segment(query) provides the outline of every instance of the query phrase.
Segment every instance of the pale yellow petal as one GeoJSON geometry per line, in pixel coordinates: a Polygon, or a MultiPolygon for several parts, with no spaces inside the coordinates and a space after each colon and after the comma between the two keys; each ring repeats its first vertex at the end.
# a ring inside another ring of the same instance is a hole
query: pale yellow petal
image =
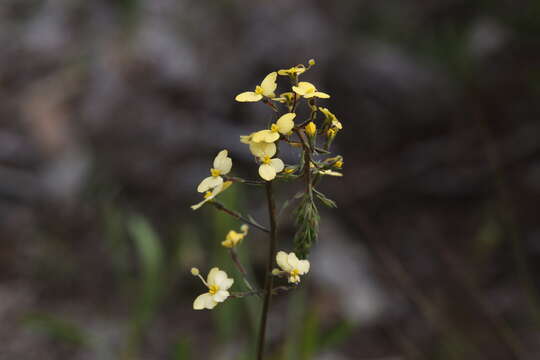
{"type": "Polygon", "coordinates": [[[213,298],[211,294],[210,293],[206,293],[199,296],[194,300],[193,307],[195,310],[210,309],[214,308],[217,304],[217,302],[213,300],[213,298]]]}
{"type": "Polygon", "coordinates": [[[267,164],[261,164],[259,168],[259,175],[265,180],[270,181],[274,179],[276,175],[276,171],[275,170],[271,165],[267,164]]]}
{"type": "Polygon", "coordinates": [[[225,290],[221,290],[214,294],[213,296],[213,300],[216,302],[222,302],[226,300],[229,296],[231,294],[227,291],[225,290]]]}
{"type": "Polygon", "coordinates": [[[293,128],[294,127],[294,123],[293,119],[296,117],[296,113],[286,113],[280,117],[276,123],[279,132],[284,135],[288,134],[293,128]]]}
{"type": "Polygon", "coordinates": [[[279,251],[276,256],[276,262],[278,265],[282,270],[287,272],[292,270],[292,268],[289,264],[287,260],[288,258],[288,254],[283,251],[279,251]]]}
{"type": "Polygon", "coordinates": [[[279,138],[279,134],[270,130],[262,130],[253,134],[251,141],[257,143],[264,142],[268,143],[272,143],[278,140],[279,138]]]}
{"type": "Polygon", "coordinates": [[[317,91],[316,90],[313,94],[313,96],[320,98],[330,98],[330,95],[326,93],[317,91]]]}
{"type": "Polygon", "coordinates": [[[197,190],[198,192],[203,193],[220,185],[223,183],[223,178],[219,176],[217,177],[210,176],[202,180],[200,184],[198,185],[197,190]]]}
{"type": "Polygon", "coordinates": [[[191,206],[192,211],[193,210],[197,210],[201,207],[207,202],[211,200],[214,197],[210,197],[208,198],[207,198],[200,202],[191,206]]]}
{"type": "Polygon", "coordinates": [[[260,143],[251,143],[249,146],[251,153],[255,156],[261,158],[263,158],[267,156],[270,157],[274,156],[277,151],[277,147],[276,147],[275,143],[268,143],[262,142],[260,143]]]}
{"type": "Polygon", "coordinates": [[[298,94],[299,95],[303,96],[306,92],[305,88],[303,88],[299,86],[293,86],[292,88],[294,92],[298,94]]]}
{"type": "Polygon", "coordinates": [[[241,102],[255,102],[260,101],[263,97],[263,96],[254,92],[248,91],[249,92],[244,92],[240,94],[238,94],[235,98],[236,101],[241,102]]]}
{"type": "Polygon", "coordinates": [[[215,267],[211,269],[207,277],[207,283],[209,286],[216,285],[215,282],[215,278],[220,272],[219,268],[217,267],[215,267]]]}
{"type": "Polygon", "coordinates": [[[293,268],[298,268],[298,266],[299,260],[294,252],[292,252],[288,254],[287,261],[289,265],[293,268]]]}
{"type": "Polygon", "coordinates": [[[310,268],[310,262],[307,260],[299,260],[298,267],[298,269],[302,275],[308,273],[310,268]]]}
{"type": "Polygon", "coordinates": [[[275,72],[271,72],[273,73],[268,74],[261,83],[261,87],[263,91],[263,94],[268,97],[275,97],[274,92],[277,87],[276,78],[277,80],[277,73],[275,72]]]}
{"type": "Polygon", "coordinates": [[[233,285],[234,281],[234,279],[230,278],[225,278],[218,284],[217,284],[221,290],[227,290],[233,285]]]}
{"type": "Polygon", "coordinates": [[[270,164],[274,169],[276,173],[282,172],[284,168],[284,164],[282,160],[278,158],[275,158],[270,160],[270,164]]]}

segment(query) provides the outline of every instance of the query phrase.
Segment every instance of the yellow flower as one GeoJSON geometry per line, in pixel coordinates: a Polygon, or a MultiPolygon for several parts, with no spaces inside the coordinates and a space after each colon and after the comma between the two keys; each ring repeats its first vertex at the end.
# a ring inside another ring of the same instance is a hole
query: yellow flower
{"type": "Polygon", "coordinates": [[[230,295],[228,289],[234,284],[234,279],[228,278],[227,273],[215,267],[210,270],[206,282],[204,279],[197,271],[197,275],[202,281],[208,289],[209,291],[199,296],[193,301],[193,310],[212,309],[218,304],[225,301],[230,295]]]}
{"type": "Polygon", "coordinates": [[[270,130],[262,130],[255,133],[251,135],[249,141],[257,143],[264,142],[268,143],[272,143],[278,140],[280,136],[280,134],[285,135],[289,134],[294,127],[294,123],[293,119],[296,117],[296,113],[286,113],[279,118],[276,123],[272,124],[270,130]]]}
{"type": "Polygon", "coordinates": [[[213,168],[210,169],[211,176],[204,179],[202,181],[198,186],[197,191],[202,193],[212,189],[218,186],[223,183],[223,179],[220,175],[225,175],[229,173],[232,167],[232,159],[228,157],[228,150],[221,150],[218,154],[214,160],[213,164],[213,168]]]}
{"type": "Polygon", "coordinates": [[[239,102],[255,102],[259,101],[265,97],[270,98],[274,98],[275,94],[274,92],[277,87],[276,79],[277,77],[277,72],[272,72],[266,76],[263,80],[260,85],[256,86],[255,90],[241,93],[236,96],[235,100],[239,102]]]}
{"type": "Polygon", "coordinates": [[[327,94],[326,93],[317,91],[317,90],[314,85],[308,82],[300,82],[299,81],[298,86],[293,86],[293,91],[299,95],[303,96],[305,98],[310,98],[314,97],[323,98],[328,98],[331,96],[327,94]]]}
{"type": "Polygon", "coordinates": [[[344,164],[345,163],[341,160],[339,160],[333,165],[338,169],[342,169],[342,168],[344,164]]]}
{"type": "Polygon", "coordinates": [[[334,114],[330,112],[327,108],[319,107],[319,109],[324,115],[326,119],[336,131],[340,130],[343,128],[341,123],[334,114]]]}
{"type": "Polygon", "coordinates": [[[329,128],[331,129],[328,129],[326,133],[327,137],[332,139],[333,138],[334,138],[337,132],[334,128],[329,128]]]}
{"type": "Polygon", "coordinates": [[[308,64],[310,67],[315,65],[316,63],[314,59],[310,59],[308,62],[308,64]]]}
{"type": "Polygon", "coordinates": [[[226,236],[225,240],[221,243],[223,247],[231,248],[235,247],[238,243],[242,241],[247,234],[249,229],[248,225],[245,224],[240,227],[241,232],[239,233],[233,230],[230,230],[226,236]]]}
{"type": "Polygon", "coordinates": [[[305,129],[306,133],[310,136],[315,136],[317,131],[316,123],[310,122],[306,125],[305,129]]]}
{"type": "Polygon", "coordinates": [[[299,75],[305,72],[306,70],[305,66],[302,64],[298,64],[300,65],[297,65],[288,69],[283,69],[278,71],[278,74],[284,76],[290,76],[299,75]]]}
{"type": "Polygon", "coordinates": [[[267,155],[260,158],[261,164],[259,168],[259,175],[265,180],[270,181],[275,178],[277,173],[281,172],[284,168],[284,164],[282,160],[278,158],[270,158],[272,157],[267,155]]]}
{"type": "Polygon", "coordinates": [[[300,275],[303,275],[309,272],[310,264],[308,260],[299,260],[293,251],[288,254],[283,251],[279,251],[276,256],[276,261],[278,265],[282,270],[288,274],[288,282],[296,284],[300,282],[300,275]]]}
{"type": "Polygon", "coordinates": [[[203,200],[197,204],[191,206],[192,210],[196,210],[203,206],[206,202],[212,201],[215,197],[232,185],[232,181],[227,181],[217,186],[211,191],[209,191],[205,192],[203,200]]]}

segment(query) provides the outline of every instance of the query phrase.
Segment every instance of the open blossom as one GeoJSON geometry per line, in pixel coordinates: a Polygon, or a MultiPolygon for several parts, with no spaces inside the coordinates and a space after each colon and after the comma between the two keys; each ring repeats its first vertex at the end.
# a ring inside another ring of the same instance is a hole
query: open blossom
{"type": "Polygon", "coordinates": [[[249,229],[248,225],[245,224],[241,226],[240,230],[241,232],[239,233],[233,230],[230,230],[227,234],[225,240],[221,243],[223,247],[231,248],[235,247],[238,243],[242,241],[247,234],[249,229]]]}
{"type": "Polygon", "coordinates": [[[211,176],[204,179],[198,186],[197,191],[202,193],[212,189],[223,183],[223,179],[220,175],[225,175],[229,173],[232,167],[232,159],[228,155],[228,150],[221,150],[218,154],[214,160],[213,164],[213,168],[210,169],[211,176]]]}
{"type": "Polygon", "coordinates": [[[203,194],[204,199],[200,202],[196,204],[191,206],[192,209],[195,210],[199,209],[201,207],[206,203],[213,200],[215,198],[222,192],[232,185],[232,181],[226,181],[212,189],[211,191],[206,191],[204,195],[203,194]]]}
{"type": "Polygon", "coordinates": [[[281,172],[284,168],[284,164],[282,160],[278,158],[271,158],[267,156],[263,158],[259,158],[262,163],[259,168],[259,174],[264,180],[271,181],[276,177],[277,173],[281,172]]]}
{"type": "Polygon", "coordinates": [[[276,262],[283,272],[287,273],[289,283],[294,283],[296,284],[300,282],[300,275],[303,275],[309,272],[310,264],[308,260],[299,260],[294,252],[288,254],[283,251],[279,251],[276,256],[276,262]]]}
{"type": "Polygon", "coordinates": [[[209,291],[199,296],[194,300],[193,307],[195,310],[212,309],[219,303],[224,302],[230,295],[228,289],[234,284],[234,279],[228,277],[225,271],[223,271],[216,267],[215,267],[210,270],[206,282],[204,279],[199,273],[198,269],[194,268],[191,271],[194,275],[199,277],[208,289],[209,291]]]}
{"type": "Polygon", "coordinates": [[[254,91],[249,91],[238,94],[235,98],[236,101],[241,102],[255,102],[259,101],[265,97],[270,98],[275,98],[275,91],[277,87],[276,78],[277,80],[277,72],[272,72],[266,76],[263,80],[260,85],[257,85],[254,91]]]}
{"type": "Polygon", "coordinates": [[[330,95],[323,92],[319,92],[314,85],[308,82],[300,82],[299,81],[298,86],[294,86],[292,87],[293,91],[299,95],[303,96],[305,98],[310,98],[314,97],[323,98],[328,98],[331,96],[330,95]]]}
{"type": "Polygon", "coordinates": [[[289,134],[294,127],[294,123],[293,119],[296,117],[296,113],[286,113],[279,118],[276,123],[272,124],[270,130],[262,130],[252,134],[250,140],[252,142],[258,143],[263,142],[272,143],[278,140],[280,136],[280,134],[285,135],[289,134]]]}

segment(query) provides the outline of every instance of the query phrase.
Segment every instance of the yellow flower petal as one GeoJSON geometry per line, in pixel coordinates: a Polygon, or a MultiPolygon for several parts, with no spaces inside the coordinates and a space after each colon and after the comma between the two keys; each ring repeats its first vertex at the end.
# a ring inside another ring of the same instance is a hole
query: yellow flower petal
{"type": "Polygon", "coordinates": [[[272,166],[268,164],[261,164],[259,168],[259,174],[264,180],[269,181],[273,180],[276,176],[276,171],[273,166],[272,166]]]}
{"type": "Polygon", "coordinates": [[[232,167],[232,159],[228,156],[228,152],[227,150],[223,150],[218,153],[218,154],[214,160],[213,165],[213,167],[221,172],[221,174],[225,175],[225,174],[229,173],[232,167]]]}
{"type": "Polygon", "coordinates": [[[264,142],[268,143],[272,143],[278,140],[280,135],[277,133],[273,131],[269,130],[262,130],[253,134],[251,141],[257,143],[264,142]]]}
{"type": "Polygon", "coordinates": [[[263,92],[263,95],[269,97],[275,97],[274,91],[276,90],[277,86],[276,80],[277,78],[277,73],[275,72],[271,72],[273,73],[268,74],[261,83],[261,87],[263,92]]]}
{"type": "Polygon", "coordinates": [[[282,172],[284,168],[284,164],[282,160],[278,158],[275,158],[270,160],[270,164],[274,169],[276,173],[282,172]]]}
{"type": "Polygon", "coordinates": [[[240,94],[238,94],[235,98],[236,101],[241,102],[255,102],[260,101],[263,97],[263,96],[254,92],[248,91],[249,92],[244,92],[240,94]]]}
{"type": "Polygon", "coordinates": [[[277,151],[277,147],[276,147],[275,143],[265,143],[267,142],[256,143],[252,142],[249,146],[250,150],[253,155],[257,157],[262,158],[267,157],[265,156],[271,157],[275,155],[277,151]]]}
{"type": "Polygon", "coordinates": [[[294,126],[294,121],[292,120],[296,117],[296,113],[286,113],[279,118],[276,123],[279,133],[286,135],[292,130],[294,126]]]}
{"type": "Polygon", "coordinates": [[[196,298],[194,301],[193,306],[194,310],[211,309],[213,309],[217,304],[217,302],[213,300],[212,294],[208,293],[204,293],[196,298]]]}
{"type": "Polygon", "coordinates": [[[330,95],[323,92],[322,92],[317,91],[313,93],[313,96],[320,98],[330,98],[330,95]]]}
{"type": "Polygon", "coordinates": [[[223,183],[223,178],[219,176],[217,177],[210,176],[202,180],[200,184],[198,185],[197,190],[198,192],[203,193],[220,185],[223,183]]]}
{"type": "Polygon", "coordinates": [[[282,270],[287,272],[292,270],[292,268],[288,263],[287,258],[288,260],[288,254],[283,251],[279,251],[276,256],[276,262],[278,265],[282,270]]]}

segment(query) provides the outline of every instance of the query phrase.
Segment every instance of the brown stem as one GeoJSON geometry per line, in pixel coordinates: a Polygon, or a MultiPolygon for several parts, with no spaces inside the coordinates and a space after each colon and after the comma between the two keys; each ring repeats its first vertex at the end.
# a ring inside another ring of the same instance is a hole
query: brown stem
{"type": "Polygon", "coordinates": [[[266,228],[256,223],[237,212],[229,209],[224,206],[224,205],[217,201],[213,200],[213,201],[209,202],[218,209],[244,222],[249,224],[254,227],[264,232],[269,233],[270,231],[266,228]]]}
{"type": "Polygon", "coordinates": [[[266,185],[268,209],[270,221],[270,241],[267,262],[264,299],[263,307],[261,317],[257,350],[257,360],[263,360],[266,329],[268,315],[272,293],[273,281],[272,269],[277,245],[277,230],[276,213],[275,198],[274,198],[272,182],[270,180],[266,185]]]}

